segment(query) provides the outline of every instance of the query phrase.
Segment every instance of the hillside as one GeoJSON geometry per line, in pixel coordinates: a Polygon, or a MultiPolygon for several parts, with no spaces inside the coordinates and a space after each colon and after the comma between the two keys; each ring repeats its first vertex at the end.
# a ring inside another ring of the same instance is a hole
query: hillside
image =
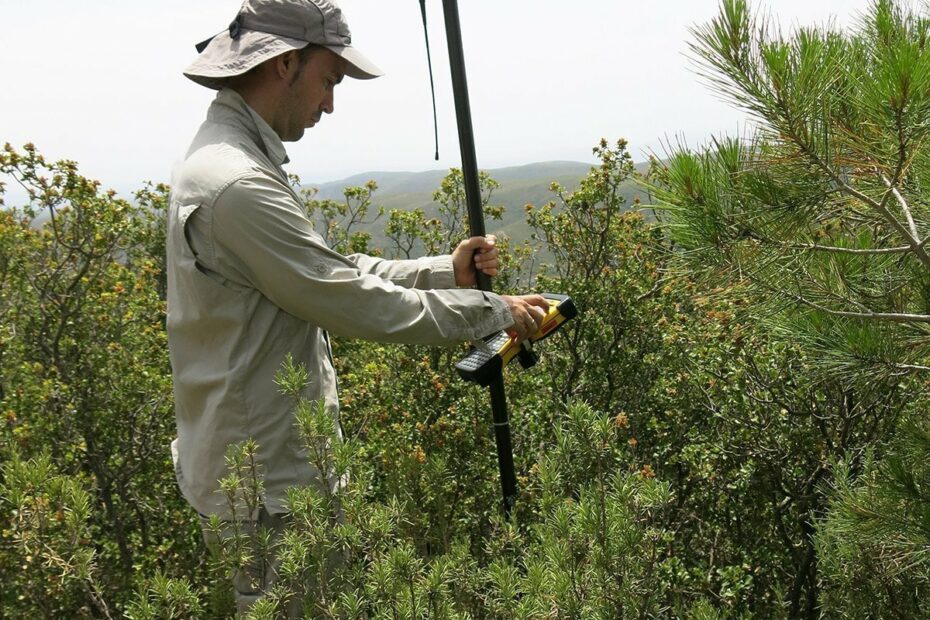
{"type": "MultiPolygon", "coordinates": [[[[591,169],[591,164],[571,161],[552,161],[486,170],[491,177],[500,183],[501,187],[492,194],[491,203],[506,207],[502,221],[486,222],[489,232],[509,235],[516,243],[529,238],[529,230],[525,222],[523,208],[528,203],[539,206],[553,199],[554,195],[549,189],[552,182],[557,182],[570,190],[576,188],[579,182],[591,169]]],[[[436,212],[437,205],[432,199],[432,195],[446,174],[448,170],[432,170],[419,172],[365,172],[337,181],[319,184],[307,183],[306,187],[317,187],[319,199],[341,199],[344,187],[362,185],[372,179],[379,185],[374,197],[374,205],[383,207],[388,211],[392,209],[412,209],[421,208],[429,215],[436,212]]],[[[637,195],[644,200],[643,193],[631,182],[624,193],[629,205],[637,195]]],[[[373,234],[373,242],[376,247],[383,244],[379,221],[367,230],[373,234]]]]}

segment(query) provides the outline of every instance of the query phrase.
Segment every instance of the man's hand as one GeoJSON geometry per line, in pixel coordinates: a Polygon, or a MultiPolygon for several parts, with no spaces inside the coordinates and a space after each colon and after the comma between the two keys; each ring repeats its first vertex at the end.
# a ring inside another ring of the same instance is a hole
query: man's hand
{"type": "Polygon", "coordinates": [[[453,250],[452,255],[455,283],[458,287],[466,287],[475,285],[477,280],[477,269],[491,277],[498,275],[500,265],[499,252],[496,246],[496,238],[492,234],[486,237],[472,237],[462,242],[453,250]]]}
{"type": "Polygon", "coordinates": [[[502,297],[510,308],[514,323],[506,330],[509,335],[518,342],[522,341],[534,334],[541,326],[550,306],[549,301],[540,295],[531,295],[513,296],[503,295],[502,297]]]}

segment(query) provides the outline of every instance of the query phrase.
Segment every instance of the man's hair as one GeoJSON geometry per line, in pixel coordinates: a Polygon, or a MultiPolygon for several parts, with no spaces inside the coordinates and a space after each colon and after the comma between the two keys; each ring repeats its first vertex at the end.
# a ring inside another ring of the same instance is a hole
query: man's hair
{"type": "Polygon", "coordinates": [[[310,42],[308,45],[298,51],[300,66],[303,67],[303,66],[314,52],[318,50],[322,49],[323,46],[317,45],[310,42]]]}
{"type": "Polygon", "coordinates": [[[302,75],[307,62],[313,54],[319,50],[323,49],[323,45],[315,45],[312,43],[308,43],[307,47],[303,47],[297,50],[297,71],[291,79],[291,86],[293,86],[296,81],[300,79],[301,73],[302,75]]]}
{"type": "Polygon", "coordinates": [[[324,48],[322,46],[310,43],[308,45],[298,51],[298,70],[295,74],[290,83],[292,85],[299,79],[310,57],[316,52],[324,48]]]}

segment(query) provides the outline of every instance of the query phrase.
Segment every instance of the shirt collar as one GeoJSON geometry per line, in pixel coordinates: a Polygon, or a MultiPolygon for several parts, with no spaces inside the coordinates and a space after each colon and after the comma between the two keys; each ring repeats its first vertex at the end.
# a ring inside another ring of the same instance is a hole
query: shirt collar
{"type": "Polygon", "coordinates": [[[283,143],[280,138],[272,128],[256,111],[252,109],[236,91],[228,88],[224,88],[219,91],[208,113],[208,118],[217,122],[232,123],[241,127],[247,131],[252,139],[259,144],[275,165],[280,166],[290,161],[283,143]]]}

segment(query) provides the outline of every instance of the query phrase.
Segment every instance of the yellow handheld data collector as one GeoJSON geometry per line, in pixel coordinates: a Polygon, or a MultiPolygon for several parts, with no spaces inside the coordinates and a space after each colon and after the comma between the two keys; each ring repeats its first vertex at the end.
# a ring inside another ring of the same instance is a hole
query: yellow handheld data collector
{"type": "Polygon", "coordinates": [[[515,357],[519,357],[522,367],[528,368],[535,364],[538,359],[532,349],[532,344],[544,339],[559,329],[561,325],[577,315],[577,309],[569,296],[544,292],[542,296],[549,301],[549,309],[538,331],[518,345],[504,330],[483,338],[483,346],[473,347],[466,356],[454,366],[463,379],[487,386],[496,375],[515,357]]]}

